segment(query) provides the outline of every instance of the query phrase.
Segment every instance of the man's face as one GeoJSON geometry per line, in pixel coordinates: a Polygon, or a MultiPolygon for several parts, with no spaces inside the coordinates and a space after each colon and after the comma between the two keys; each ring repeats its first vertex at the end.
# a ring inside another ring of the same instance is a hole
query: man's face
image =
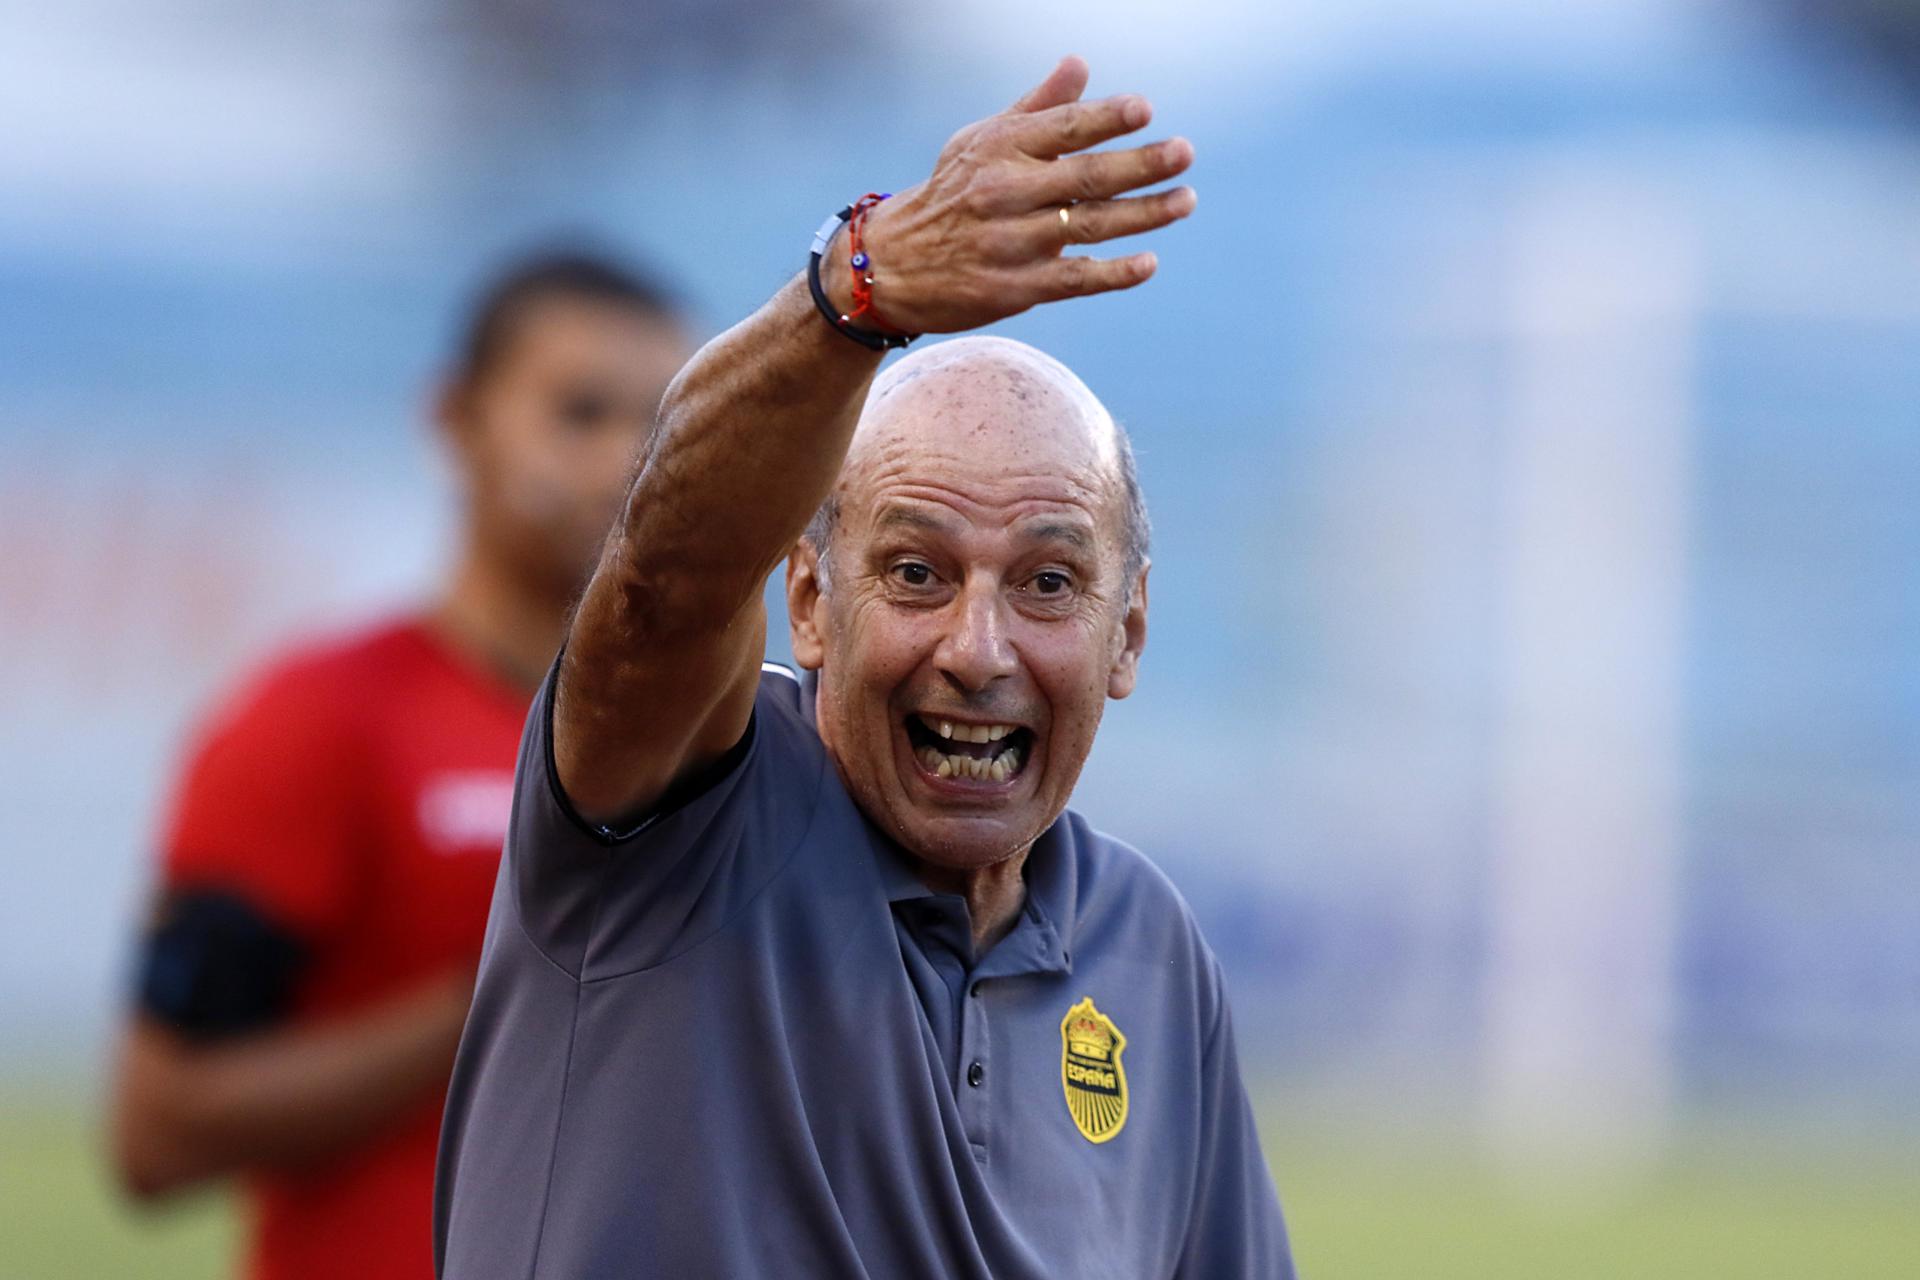
{"type": "Polygon", "coordinates": [[[821,591],[810,548],[801,547],[789,572],[796,658],[820,672],[818,715],[822,737],[861,808],[910,852],[935,865],[964,871],[997,862],[1028,847],[1063,810],[1093,742],[1107,699],[1130,693],[1145,632],[1144,571],[1130,594],[1125,581],[1124,519],[1111,425],[1077,380],[1061,386],[1063,370],[1012,344],[951,343],[924,353],[925,369],[877,388],[843,474],[826,591],[821,591]]]}
{"type": "Polygon", "coordinates": [[[671,321],[610,302],[555,295],[530,302],[491,363],[476,379],[447,393],[440,412],[466,492],[470,537],[523,581],[558,595],[571,595],[583,582],[622,500],[633,460],[651,429],[663,392],[688,355],[686,339],[671,321]]]}

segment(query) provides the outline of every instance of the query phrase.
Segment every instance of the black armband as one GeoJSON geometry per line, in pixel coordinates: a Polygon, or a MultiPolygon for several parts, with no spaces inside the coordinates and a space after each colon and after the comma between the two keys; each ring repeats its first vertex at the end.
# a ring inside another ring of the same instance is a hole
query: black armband
{"type": "Polygon", "coordinates": [[[282,1021],[290,1011],[297,978],[309,958],[307,946],[285,927],[267,917],[259,908],[235,893],[213,889],[192,889],[168,894],[143,942],[136,1003],[149,1015],[190,1038],[215,1039],[263,1029],[282,1021]]]}

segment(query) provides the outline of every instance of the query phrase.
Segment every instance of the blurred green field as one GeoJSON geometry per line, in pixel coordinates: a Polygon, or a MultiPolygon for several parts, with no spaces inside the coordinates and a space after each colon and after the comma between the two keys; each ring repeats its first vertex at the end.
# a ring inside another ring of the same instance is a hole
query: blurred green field
{"type": "Polygon", "coordinates": [[[142,1280],[180,1280],[224,1275],[236,1227],[224,1196],[195,1196],[175,1210],[143,1215],[125,1208],[106,1178],[96,1123],[83,1104],[38,1092],[0,1092],[0,1280],[98,1280],[138,1277],[142,1280]]]}
{"type": "MultiPolygon", "coordinates": [[[[1808,1160],[1779,1148],[1763,1155],[1693,1143],[1647,1180],[1608,1195],[1559,1198],[1528,1193],[1481,1161],[1458,1155],[1459,1145],[1372,1130],[1360,1141],[1330,1126],[1312,1131],[1274,1121],[1265,1125],[1303,1273],[1313,1278],[1619,1280],[1778,1280],[1831,1277],[1853,1280],[1909,1280],[1920,1275],[1920,1171],[1914,1162],[1808,1160]]],[[[105,1277],[174,1280],[224,1276],[236,1228],[227,1201],[212,1195],[160,1214],[135,1214],[118,1204],[97,1160],[98,1136],[83,1105],[11,1091],[0,1102],[0,1280],[94,1280],[105,1277]]]]}

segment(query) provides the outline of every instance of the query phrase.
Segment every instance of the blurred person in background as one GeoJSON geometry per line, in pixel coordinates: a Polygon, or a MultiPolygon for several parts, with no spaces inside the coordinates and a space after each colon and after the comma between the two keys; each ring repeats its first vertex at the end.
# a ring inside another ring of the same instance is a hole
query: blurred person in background
{"type": "Polygon", "coordinates": [[[434,1162],[445,1087],[466,1014],[510,805],[515,754],[529,703],[562,638],[570,605],[588,576],[668,382],[690,353],[685,329],[664,289],[642,276],[591,255],[551,254],[521,260],[482,293],[434,412],[462,497],[457,556],[438,592],[417,610],[350,634],[312,638],[268,662],[216,709],[197,734],[164,829],[156,906],[141,945],[136,998],[120,1051],[112,1119],[112,1154],[125,1189],[147,1202],[218,1177],[240,1176],[250,1196],[246,1274],[261,1280],[350,1275],[369,1280],[429,1277],[434,1162]]]}

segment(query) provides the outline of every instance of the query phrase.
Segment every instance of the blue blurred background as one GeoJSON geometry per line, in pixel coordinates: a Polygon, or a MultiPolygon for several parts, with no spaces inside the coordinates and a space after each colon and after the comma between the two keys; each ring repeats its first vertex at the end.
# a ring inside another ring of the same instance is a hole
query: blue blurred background
{"type": "Polygon", "coordinates": [[[712,333],[755,306],[798,266],[819,217],[857,193],[914,182],[954,127],[1002,107],[1069,50],[1090,58],[1096,93],[1139,89],[1197,149],[1198,214],[1160,239],[1161,275],[1135,293],[1056,307],[1002,325],[1074,366],[1132,429],[1156,523],[1151,639],[1141,691],[1112,710],[1076,806],[1157,857],[1191,899],[1224,963],[1299,1254],[1316,1274],[1580,1274],[1578,1232],[1677,1241],[1722,1219],[1745,1248],[1764,1216],[1779,1233],[1746,1264],[1680,1266],[1670,1274],[1785,1274],[1801,1243],[1821,1240],[1827,1275],[1920,1275],[1920,955],[1920,7],[1891,0],[1190,0],[870,6],[848,0],[337,4],[4,0],[0,24],[0,1095],[20,1184],[65,1177],[74,1221],[12,1209],[0,1275],[94,1274],[47,1260],[109,1235],[202,1269],[224,1231],[217,1204],[188,1226],[129,1227],[91,1169],[91,1115],[173,758],[191,716],[262,649],[312,623],[376,613],[421,589],[445,552],[450,496],[423,425],[426,397],[471,283],[506,252],[560,232],[588,235],[664,266],[712,333]]]}

